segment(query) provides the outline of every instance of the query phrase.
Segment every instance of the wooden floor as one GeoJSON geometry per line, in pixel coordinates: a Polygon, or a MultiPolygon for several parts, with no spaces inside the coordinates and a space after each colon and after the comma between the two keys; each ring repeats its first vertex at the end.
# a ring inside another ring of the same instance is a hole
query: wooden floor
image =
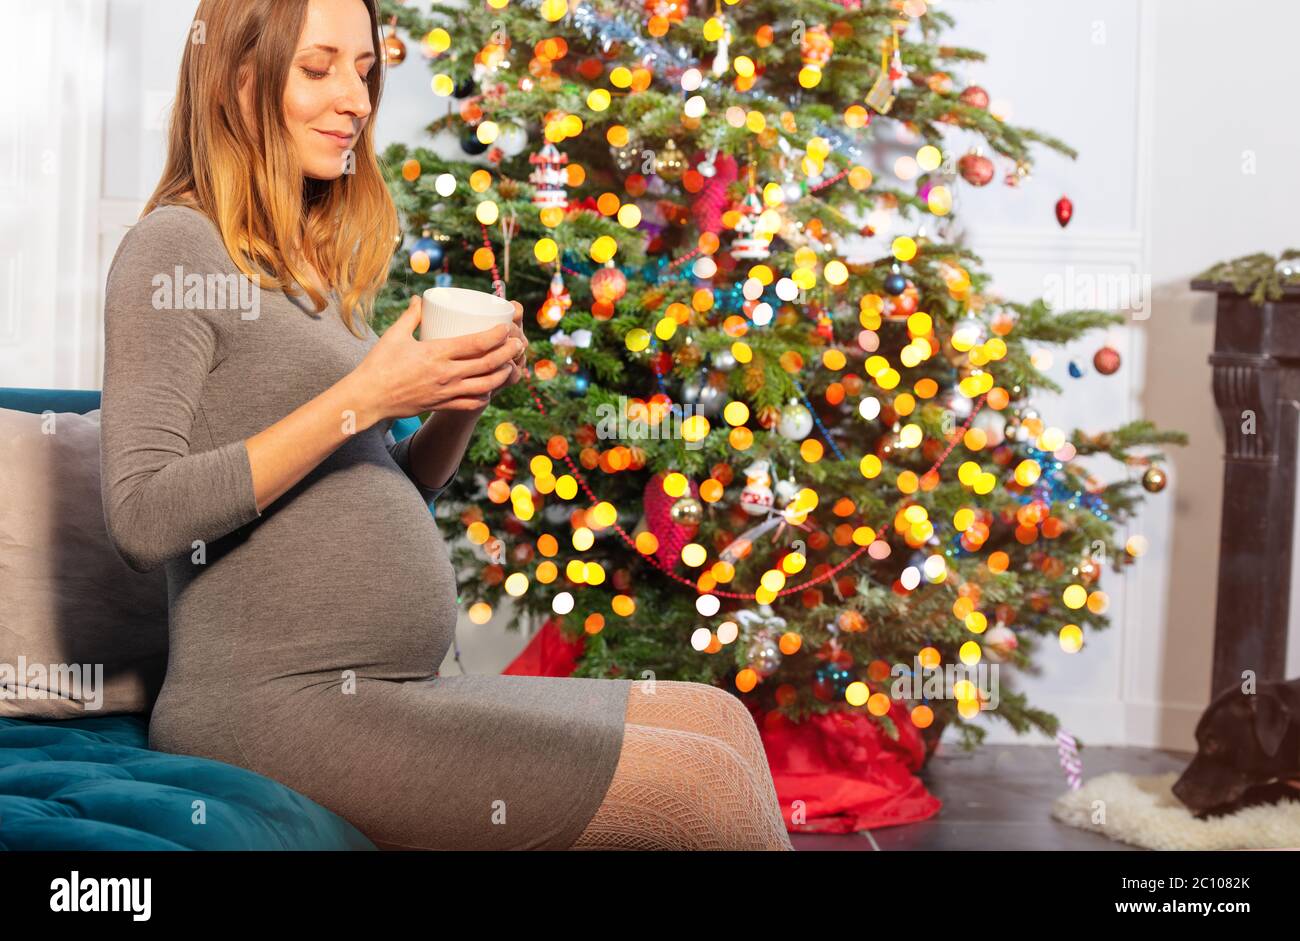
{"type": "MultiPolygon", "coordinates": [[[[1050,818],[1050,804],[1068,788],[1054,746],[987,745],[970,754],[945,743],[943,752],[935,755],[921,777],[930,791],[944,803],[940,813],[924,822],[844,835],[791,834],[792,843],[797,851],[955,850],[1096,850],[1125,851],[1139,849],[1092,833],[1064,825],[1050,818]]],[[[1147,776],[1182,770],[1191,761],[1192,754],[1136,748],[1092,746],[1081,751],[1084,779],[1117,770],[1147,776]]]]}

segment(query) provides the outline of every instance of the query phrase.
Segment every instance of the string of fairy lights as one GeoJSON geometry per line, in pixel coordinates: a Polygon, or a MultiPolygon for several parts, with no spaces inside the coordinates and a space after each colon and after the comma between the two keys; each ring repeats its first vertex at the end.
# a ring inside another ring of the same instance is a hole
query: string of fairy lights
{"type": "MultiPolygon", "coordinates": [[[[722,8],[704,24],[704,39],[716,42],[730,72],[701,70],[687,49],[658,41],[665,31],[643,36],[641,25],[563,0],[486,0],[498,10],[513,2],[553,23],[563,19],[601,50],[622,46],[639,65],[609,68],[610,89],[594,88],[585,100],[593,124],[617,94],[632,94],[656,81],[682,91],[684,126],[697,128],[709,108],[707,95],[731,81],[749,96],[750,108],[728,107],[722,116],[730,127],[751,131],[747,201],[720,213],[720,227],[758,246],[730,256],[752,262],[728,283],[717,283],[718,233],[703,232],[695,246],[617,271],[618,239],[604,234],[592,240],[585,257],[548,236],[536,240],[532,255],[556,277],[538,321],[544,329],[557,329],[570,302],[562,275],[590,281],[596,322],[609,321],[621,292],[597,293],[594,281],[613,271],[624,287],[629,276],[653,287],[689,285],[689,299],[669,303],[618,339],[630,354],[648,357],[659,395],[630,403],[655,421],[678,395],[668,381],[669,349],[691,343],[693,326],[709,320],[733,341],[724,350],[736,364],[749,364],[755,351],[744,338],[779,320],[777,310],[799,305],[814,288],[842,294],[852,274],[844,259],[819,255],[832,241],[794,245],[789,271],[778,271],[764,249],[792,218],[791,207],[806,198],[843,222],[847,218],[822,198],[829,188],[842,183],[862,192],[873,184],[859,136],[872,115],[859,104],[844,111],[845,130],[818,119],[796,153],[781,132],[795,140],[799,89],[784,99],[754,89],[755,63],[749,56],[727,57],[722,8]],[[805,177],[754,185],[754,141],[792,156],[805,177]]],[[[553,433],[529,462],[531,486],[500,474],[487,488],[492,503],[510,503],[516,519],[526,523],[537,511],[535,496],[585,497],[589,506],[573,518],[573,549],[562,570],[572,588],[604,584],[604,567],[582,557],[603,528],[615,534],[657,573],[696,592],[695,609],[706,618],[719,613],[722,599],[764,605],[829,582],[863,558],[880,561],[891,556],[891,533],[914,553],[892,587],[903,593],[948,580],[949,560],[982,552],[993,520],[989,510],[964,505],[949,522],[933,519],[915,495],[939,486],[939,474],[959,445],[975,455],[998,446],[983,417],[1008,410],[1012,396],[994,378],[995,365],[1006,358],[1014,319],[1005,316],[986,323],[968,315],[944,340],[963,359],[954,391],[969,410],[925,471],[899,470],[892,483],[899,496],[892,517],[874,526],[847,526],[845,557],[803,574],[808,558],[800,551],[782,551],[753,586],[729,586],[736,567],[692,541],[666,562],[654,531],[627,532],[586,471],[627,469],[630,449],[622,441],[598,454],[576,433],[553,433]]],[[[914,412],[940,391],[931,377],[903,386],[903,374],[946,351],[904,268],[929,248],[924,237],[894,237],[883,291],[860,296],[856,348],[866,379],[851,371],[825,311],[817,323],[829,342],[818,365],[834,374],[830,387],[819,392],[833,406],[848,398],[867,422],[891,412],[883,436],[900,452],[923,448],[927,438],[914,412]],[[892,359],[880,353],[880,330],[886,321],[905,329],[907,341],[892,359]]],[[[1015,538],[1022,543],[1059,536],[1062,526],[1049,509],[1057,503],[1111,520],[1110,509],[1099,495],[1079,488],[1066,473],[1073,452],[1060,429],[1048,427],[1034,414],[1017,413],[1019,454],[999,473],[970,458],[960,462],[954,477],[976,499],[1005,485],[1020,501],[1015,538]]],[[[588,131],[582,115],[553,110],[543,122],[544,147],[532,159],[540,222],[555,231],[566,218],[565,188],[582,186],[587,172],[560,151],[564,141],[588,131]]],[[[500,241],[508,269],[510,237],[492,194],[493,173],[479,168],[468,179],[483,240],[471,261],[491,276],[494,292],[506,296],[495,243],[500,241]]],[[[810,364],[789,349],[778,360],[816,436],[795,436],[803,461],[849,460],[799,377],[810,364]]],[[[705,414],[692,414],[681,426],[682,439],[696,444],[718,430],[737,454],[759,453],[747,405],[735,397],[721,409],[725,427],[714,428],[705,414]]],[[[632,173],[625,194],[603,193],[593,209],[631,231],[644,227],[637,198],[646,193],[644,178],[632,173]]],[[[801,487],[767,514],[799,527],[823,502],[815,487],[801,487]]],[[[551,63],[567,56],[567,43],[558,38],[539,42],[520,89],[544,85],[551,63]]],[[[830,50],[829,37],[815,35],[804,46],[800,88],[815,88],[830,50]]],[[[976,636],[990,627],[975,590],[959,593],[952,613],[976,636]]],[[[535,541],[542,556],[531,577],[545,585],[560,578],[558,539],[545,533],[535,541]]],[[[1104,611],[1108,599],[1081,576],[1062,593],[1067,608],[1104,611]]],[[[953,300],[971,300],[970,276],[955,259],[938,258],[938,268],[953,300]]],[[[709,184],[700,169],[712,156],[699,163],[662,164],[662,174],[694,194],[709,184]]],[[[546,393],[537,386],[559,375],[553,361],[536,361],[525,377],[534,409],[547,415],[546,393]]],[[[946,184],[928,186],[916,202],[938,218],[950,212],[953,198],[946,184]]],[[[928,143],[907,159],[918,172],[935,171],[944,160],[940,148],[928,143]]],[[[863,479],[874,480],[886,471],[880,453],[865,453],[856,458],[863,479]]],[[[706,503],[720,503],[731,477],[711,477],[698,488],[706,503]]],[[[632,130],[614,123],[604,133],[612,151],[635,145],[632,130]]],[[[489,74],[506,54],[504,44],[490,42],[475,60],[489,74]]],[[[505,593],[518,597],[530,589],[525,570],[504,575],[505,593]]],[[[520,439],[513,423],[503,420],[493,432],[504,453],[520,439]]],[[[505,130],[488,118],[477,123],[477,140],[491,146],[505,130]]],[[[627,618],[637,609],[634,597],[621,591],[610,598],[612,611],[627,618]]],[[[493,534],[480,517],[466,524],[470,542],[483,546],[493,534]]],[[[664,493],[678,499],[688,490],[685,474],[668,473],[664,493]]],[[[1066,624],[1059,634],[1063,649],[1079,650],[1083,632],[1066,624]]],[[[571,590],[552,596],[552,611],[564,615],[576,607],[571,590]]],[[[1008,570],[1009,553],[989,552],[985,564],[994,575],[1008,570]]],[[[439,54],[451,46],[450,35],[439,29],[425,40],[439,54]]],[[[980,660],[980,645],[970,639],[958,654],[968,664],[980,660]]],[[[866,102],[883,114],[892,99],[887,88],[866,102]]],[[[443,173],[435,187],[444,198],[458,188],[455,179],[443,173]]],[[[438,74],[432,88],[442,96],[454,90],[449,75],[438,74]]],[[[584,627],[599,631],[604,616],[592,612],[584,627]]],[[[908,0],[914,17],[925,11],[921,0],[908,0]]],[[[922,659],[939,656],[927,645],[922,659]]]]}

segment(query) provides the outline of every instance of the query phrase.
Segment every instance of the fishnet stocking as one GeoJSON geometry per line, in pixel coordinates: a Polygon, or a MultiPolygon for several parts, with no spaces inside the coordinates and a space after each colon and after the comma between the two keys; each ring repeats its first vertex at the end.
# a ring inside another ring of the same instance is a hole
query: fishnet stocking
{"type": "Polygon", "coordinates": [[[572,849],[715,850],[792,850],[756,727],[744,706],[732,695],[704,684],[657,681],[651,694],[635,684],[629,697],[624,739],[618,765],[603,802],[572,849]]]}
{"type": "Polygon", "coordinates": [[[634,682],[629,696],[626,721],[635,724],[697,732],[718,739],[738,752],[746,764],[756,787],[775,805],[779,804],[763,744],[753,717],[738,698],[725,690],[704,683],[673,681],[655,681],[653,685],[645,682],[634,682]]]}

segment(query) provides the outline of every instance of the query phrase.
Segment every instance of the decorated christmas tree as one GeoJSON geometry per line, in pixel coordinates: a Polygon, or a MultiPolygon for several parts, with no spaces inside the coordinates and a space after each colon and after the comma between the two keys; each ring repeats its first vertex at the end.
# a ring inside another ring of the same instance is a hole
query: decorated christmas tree
{"type": "MultiPolygon", "coordinates": [[[[970,719],[989,704],[987,689],[951,674],[939,687],[919,683],[921,672],[992,662],[1029,670],[1039,642],[1078,652],[1107,621],[1103,571],[1124,569],[1142,550],[1121,528],[1143,493],[1164,486],[1156,445],[1181,440],[1142,421],[1096,436],[1059,429],[1031,403],[1033,391],[1061,391],[1040,369],[1042,349],[1123,321],[1115,311],[1063,311],[995,296],[953,220],[963,188],[996,185],[1027,192],[1035,146],[1074,155],[1064,143],[1002,120],[983,89],[959,81],[960,68],[982,56],[941,41],[950,19],[921,0],[889,1],[475,0],[426,12],[388,2],[390,68],[414,45],[432,70],[432,94],[455,102],[428,130],[458,136],[465,160],[394,144],[384,155],[393,195],[407,227],[379,313],[380,330],[413,294],[440,283],[496,292],[525,304],[531,345],[529,381],[500,392],[484,414],[462,470],[435,510],[461,573],[461,597],[473,622],[484,623],[502,603],[584,640],[578,675],[703,681],[726,687],[769,716],[859,709],[896,736],[898,721],[914,724],[930,743],[952,722],[968,745],[984,734],[970,719]],[[1099,453],[1142,470],[1097,479],[1099,453]]],[[[1056,719],[1003,688],[993,711],[1018,730],[1056,731],[1056,719]]],[[[1092,367],[1104,375],[1120,367],[1118,353],[1102,346],[1092,367]]],[[[1066,226],[1073,207],[1061,198],[1056,218],[1066,226]]]]}

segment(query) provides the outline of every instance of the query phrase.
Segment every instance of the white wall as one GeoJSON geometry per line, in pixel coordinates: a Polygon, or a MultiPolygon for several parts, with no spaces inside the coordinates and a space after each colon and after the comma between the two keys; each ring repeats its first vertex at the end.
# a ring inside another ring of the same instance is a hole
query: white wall
{"type": "MultiPolygon", "coordinates": [[[[1195,440],[1179,467],[1180,482],[1170,522],[1168,578],[1161,602],[1146,609],[1148,623],[1166,623],[1165,652],[1151,691],[1158,698],[1191,696],[1199,704],[1208,694],[1214,596],[1212,573],[1217,569],[1223,438],[1204,363],[1213,345],[1214,298],[1187,290],[1187,275],[1223,258],[1296,246],[1296,213],[1300,208],[1300,179],[1293,170],[1300,158],[1300,132],[1284,103],[1296,77],[1293,40],[1300,25],[1300,6],[1253,0],[1232,4],[1230,29],[1256,23],[1249,45],[1250,78],[1242,81],[1220,81],[1211,66],[1225,45],[1223,8],[1204,0],[1159,6],[1155,19],[1157,42],[1154,96],[1161,105],[1154,114],[1152,171],[1149,183],[1151,228],[1149,260],[1157,299],[1156,314],[1148,324],[1149,379],[1143,391],[1143,408],[1154,420],[1180,424],[1195,440]]],[[[1300,620],[1291,616],[1286,676],[1300,676],[1300,620]]],[[[1300,582],[1293,580],[1293,612],[1300,582]]],[[[1269,521],[1247,521],[1246,525],[1265,526],[1269,521]]]]}
{"type": "MultiPolygon", "coordinates": [[[[1222,4],[1196,0],[938,0],[959,22],[953,39],[988,53],[988,63],[972,65],[965,76],[1011,104],[1012,120],[1058,135],[1081,152],[1077,162],[1044,153],[1031,180],[1015,191],[996,182],[981,191],[961,186],[960,216],[1000,291],[1017,300],[1041,296],[1049,278],[1078,274],[1135,275],[1152,289],[1142,299],[1149,319],[1133,320],[1109,337],[1125,360],[1119,373],[1105,379],[1089,369],[1097,338],[1057,354],[1053,371],[1068,395],[1038,401],[1046,420],[1096,431],[1141,415],[1192,434],[1191,447],[1171,453],[1169,488],[1152,499],[1132,529],[1149,537],[1152,550],[1122,578],[1105,575],[1114,623],[1074,656],[1045,645],[1042,675],[1015,681],[1085,741],[1190,747],[1193,725],[1207,697],[1213,622],[1222,438],[1210,392],[1213,299],[1188,292],[1187,280],[1212,260],[1288,246],[1300,197],[1300,177],[1290,172],[1300,139],[1286,111],[1290,38],[1300,32],[1300,6],[1242,0],[1226,21],[1222,4]],[[1074,200],[1075,216],[1067,230],[1057,227],[1051,208],[1062,193],[1074,200]],[[1072,358],[1089,368],[1085,379],[1069,379],[1065,369],[1072,358]],[[1253,152],[1257,172],[1242,172],[1245,151],[1253,152]],[[1245,29],[1249,44],[1228,40],[1245,29]]],[[[100,294],[111,253],[152,189],[162,167],[163,125],[195,0],[49,0],[40,4],[5,2],[0,44],[0,384],[95,388],[100,383],[100,294]]],[[[390,71],[376,137],[428,144],[420,130],[448,107],[428,91],[429,72],[413,43],[405,64],[390,71]]],[[[499,620],[483,628],[463,620],[457,636],[469,671],[497,671],[524,641],[500,629],[499,620]]],[[[1300,637],[1293,636],[1288,674],[1300,673],[1300,637]]],[[[993,740],[1013,738],[1000,723],[990,722],[993,740]]]]}
{"type": "MultiPolygon", "coordinates": [[[[1130,529],[1150,538],[1151,551],[1120,579],[1108,574],[1103,581],[1112,598],[1113,628],[1090,638],[1080,655],[1044,648],[1042,674],[1017,683],[1085,741],[1192,747],[1195,722],[1209,695],[1222,469],[1222,433],[1213,402],[1207,358],[1213,346],[1213,298],[1189,291],[1188,280],[1215,260],[1294,245],[1294,210],[1300,207],[1300,181],[1289,168],[1300,154],[1300,131],[1275,110],[1292,73],[1288,38],[1300,25],[1300,7],[1257,1],[1233,5],[1232,24],[1269,24],[1251,31],[1248,80],[1230,80],[1212,64],[1224,61],[1225,25],[1222,6],[1201,0],[1090,0],[1084,4],[1034,0],[953,0],[943,6],[958,18],[958,40],[988,53],[989,62],[971,69],[971,78],[1013,104],[1012,120],[1058,136],[1081,152],[1076,162],[1048,154],[1019,194],[995,185],[967,194],[962,209],[977,249],[1006,295],[1024,298],[1042,295],[1049,279],[1084,274],[1135,274],[1146,289],[1142,316],[1111,336],[1124,361],[1116,376],[1069,379],[1066,368],[1071,358],[1089,367],[1095,339],[1057,356],[1053,373],[1068,397],[1040,400],[1045,419],[1093,431],[1141,416],[1191,435],[1189,447],[1170,449],[1170,485],[1153,497],[1130,529]],[[1053,218],[1052,205],[1064,193],[1074,201],[1075,217],[1063,232],[1053,218]],[[1247,150],[1254,154],[1256,172],[1243,172],[1247,150]]],[[[1293,621],[1287,675],[1300,674],[1300,630],[1293,621]]],[[[1001,724],[989,723],[994,740],[1011,738],[1001,724]]],[[[1125,471],[1112,463],[1108,478],[1125,471]]]]}

